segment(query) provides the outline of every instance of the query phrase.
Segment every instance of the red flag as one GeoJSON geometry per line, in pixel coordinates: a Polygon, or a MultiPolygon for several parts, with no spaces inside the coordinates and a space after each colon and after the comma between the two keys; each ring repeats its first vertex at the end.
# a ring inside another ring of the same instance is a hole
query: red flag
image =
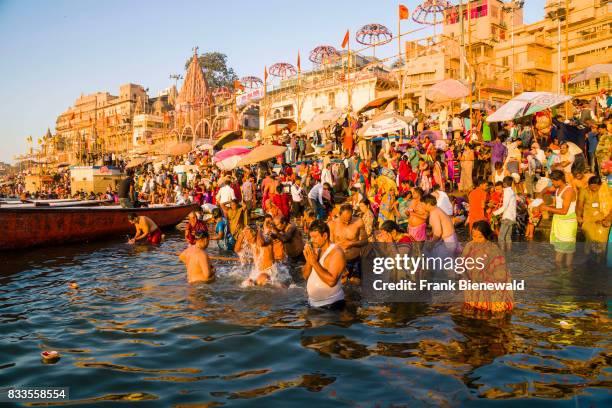
{"type": "Polygon", "coordinates": [[[235,90],[239,90],[244,91],[245,88],[239,80],[234,80],[234,85],[233,85],[235,90]]]}
{"type": "Polygon", "coordinates": [[[301,69],[300,54],[298,50],[297,61],[297,67],[298,71],[301,71],[301,69]]]}
{"type": "Polygon", "coordinates": [[[349,42],[349,30],[347,30],[345,34],[344,39],[343,39],[341,47],[344,48],[346,48],[349,42]]]}
{"type": "Polygon", "coordinates": [[[407,20],[409,17],[409,10],[405,5],[401,4],[399,6],[399,20],[407,20]]]}

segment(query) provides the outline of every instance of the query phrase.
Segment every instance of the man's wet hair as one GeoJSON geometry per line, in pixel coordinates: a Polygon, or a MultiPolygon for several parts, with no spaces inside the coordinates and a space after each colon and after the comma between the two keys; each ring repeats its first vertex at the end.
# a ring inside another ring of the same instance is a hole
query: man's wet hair
{"type": "Polygon", "coordinates": [[[560,181],[562,180],[565,181],[565,175],[563,171],[559,170],[554,170],[550,173],[549,177],[551,180],[560,181]]]}
{"type": "Polygon", "coordinates": [[[323,220],[315,220],[310,224],[309,228],[309,232],[317,232],[321,234],[322,235],[326,233],[328,237],[330,236],[330,232],[329,227],[323,220]]]}
{"type": "Polygon", "coordinates": [[[128,214],[128,220],[130,221],[134,221],[138,219],[138,215],[137,214],[132,212],[128,214]]]}
{"type": "Polygon", "coordinates": [[[339,210],[339,213],[348,212],[353,212],[353,208],[351,204],[349,203],[344,203],[346,204],[342,204],[339,210]]]}

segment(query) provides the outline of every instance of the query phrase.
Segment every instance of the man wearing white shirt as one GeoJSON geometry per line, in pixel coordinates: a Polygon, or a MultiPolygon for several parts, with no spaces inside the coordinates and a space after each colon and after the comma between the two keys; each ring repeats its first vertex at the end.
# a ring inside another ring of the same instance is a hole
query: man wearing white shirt
{"type": "Polygon", "coordinates": [[[222,186],[219,190],[216,197],[217,201],[220,205],[221,206],[228,204],[236,198],[235,195],[234,191],[227,181],[224,181],[222,186]]]}
{"type": "Polygon", "coordinates": [[[448,216],[452,217],[454,212],[453,210],[453,206],[447,194],[443,191],[441,189],[439,185],[435,185],[432,194],[436,198],[437,202],[437,206],[448,216]]]}
{"type": "Polygon", "coordinates": [[[291,198],[292,196],[291,213],[295,218],[301,218],[302,214],[304,210],[303,205],[303,190],[301,186],[301,182],[299,178],[298,178],[291,184],[290,188],[291,198]]]}
{"type": "Polygon", "coordinates": [[[330,184],[321,182],[314,185],[308,194],[308,200],[312,209],[314,210],[318,220],[325,217],[325,211],[323,201],[323,196],[324,190],[330,190],[331,188],[330,184]]]}
{"type": "Polygon", "coordinates": [[[503,192],[503,202],[501,207],[493,212],[493,215],[497,216],[502,215],[502,217],[498,241],[502,250],[509,251],[512,245],[512,233],[513,227],[516,222],[516,206],[517,208],[516,196],[512,188],[514,180],[511,176],[506,176],[503,180],[504,189],[503,192]]]}
{"type": "Polygon", "coordinates": [[[321,183],[328,183],[330,186],[333,185],[333,178],[331,170],[331,163],[328,163],[322,171],[321,176],[321,183]]]}

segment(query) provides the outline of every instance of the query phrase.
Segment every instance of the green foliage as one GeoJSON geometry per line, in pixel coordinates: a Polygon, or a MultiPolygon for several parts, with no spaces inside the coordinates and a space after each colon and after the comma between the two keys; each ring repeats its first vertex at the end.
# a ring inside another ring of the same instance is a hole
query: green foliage
{"type": "MultiPolygon", "coordinates": [[[[212,89],[224,86],[230,89],[233,89],[233,84],[238,78],[232,67],[227,66],[227,57],[225,54],[218,52],[209,52],[199,55],[198,59],[200,64],[203,69],[204,75],[208,84],[212,89]]],[[[187,69],[193,57],[190,57],[186,63],[185,68],[187,69]]]]}

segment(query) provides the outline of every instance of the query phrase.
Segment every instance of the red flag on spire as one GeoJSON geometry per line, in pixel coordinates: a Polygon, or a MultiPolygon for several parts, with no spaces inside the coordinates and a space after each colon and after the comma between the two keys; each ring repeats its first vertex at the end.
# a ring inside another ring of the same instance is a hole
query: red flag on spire
{"type": "Polygon", "coordinates": [[[245,88],[239,80],[234,80],[234,85],[233,83],[234,89],[235,91],[239,90],[244,91],[245,88]]]}
{"type": "Polygon", "coordinates": [[[301,67],[300,54],[298,49],[297,62],[297,67],[298,71],[301,71],[301,67]]]}
{"type": "Polygon", "coordinates": [[[407,20],[409,17],[409,10],[405,5],[401,4],[399,6],[399,20],[407,20]]]}
{"type": "Polygon", "coordinates": [[[344,48],[346,48],[349,42],[349,30],[347,30],[345,34],[344,39],[343,39],[341,47],[344,48]]]}

